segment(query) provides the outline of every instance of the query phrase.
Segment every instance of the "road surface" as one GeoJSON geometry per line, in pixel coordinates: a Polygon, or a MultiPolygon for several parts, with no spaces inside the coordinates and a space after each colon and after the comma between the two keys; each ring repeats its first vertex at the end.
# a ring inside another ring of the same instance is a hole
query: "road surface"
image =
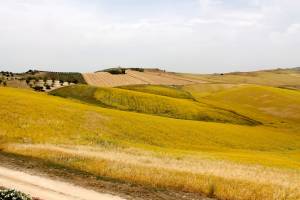
{"type": "Polygon", "coordinates": [[[55,180],[52,180],[48,178],[31,175],[26,173],[6,168],[0,166],[0,186],[7,188],[14,189],[30,195],[33,197],[37,197],[46,200],[124,200],[122,198],[108,194],[104,194],[72,185],[71,184],[55,180]]]}

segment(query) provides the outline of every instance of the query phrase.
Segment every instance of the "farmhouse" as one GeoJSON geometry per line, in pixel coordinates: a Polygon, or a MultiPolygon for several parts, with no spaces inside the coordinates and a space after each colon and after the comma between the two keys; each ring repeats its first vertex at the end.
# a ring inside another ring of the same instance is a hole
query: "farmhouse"
{"type": "Polygon", "coordinates": [[[53,84],[53,87],[56,88],[61,87],[60,81],[59,80],[55,80],[53,84]]]}
{"type": "Polygon", "coordinates": [[[63,86],[69,86],[69,82],[63,82],[63,86]]]}
{"type": "Polygon", "coordinates": [[[45,83],[43,80],[40,80],[34,85],[40,87],[44,87],[45,83]]]}
{"type": "Polygon", "coordinates": [[[47,80],[46,82],[46,86],[52,86],[53,84],[53,80],[47,80]]]}

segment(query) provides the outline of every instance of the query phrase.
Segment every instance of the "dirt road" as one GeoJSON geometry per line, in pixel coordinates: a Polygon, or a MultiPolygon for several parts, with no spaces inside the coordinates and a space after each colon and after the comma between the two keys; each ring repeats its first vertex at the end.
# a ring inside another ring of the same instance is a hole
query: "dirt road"
{"type": "Polygon", "coordinates": [[[0,167],[0,186],[4,187],[18,190],[30,195],[36,197],[40,198],[44,200],[105,200],[125,200],[121,198],[113,195],[97,193],[97,192],[72,185],[68,183],[62,182],[56,180],[52,180],[47,178],[36,176],[31,175],[26,173],[13,170],[6,168],[0,167]]]}

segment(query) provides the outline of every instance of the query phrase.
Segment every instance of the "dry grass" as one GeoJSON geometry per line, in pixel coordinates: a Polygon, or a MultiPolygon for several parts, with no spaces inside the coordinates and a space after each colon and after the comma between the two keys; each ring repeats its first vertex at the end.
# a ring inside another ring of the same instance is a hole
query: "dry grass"
{"type": "Polygon", "coordinates": [[[116,149],[112,150],[100,148],[70,147],[61,147],[45,145],[10,145],[5,148],[5,151],[16,153],[27,156],[32,156],[94,174],[99,176],[112,178],[119,180],[125,180],[129,182],[157,188],[171,188],[183,191],[190,192],[203,193],[223,199],[241,200],[248,199],[282,200],[289,199],[295,200],[300,198],[300,176],[299,171],[277,169],[259,166],[237,164],[227,161],[214,160],[195,156],[187,155],[179,159],[174,158],[165,154],[155,154],[134,149],[129,149],[120,151],[116,149]]]}
{"type": "Polygon", "coordinates": [[[236,85],[228,87],[228,84],[208,84],[206,90],[202,85],[186,86],[185,90],[189,91],[198,101],[207,103],[208,104],[227,109],[232,109],[237,112],[270,126],[283,127],[290,129],[295,129],[299,130],[300,118],[300,92],[293,90],[283,89],[271,87],[254,85],[236,85]],[[213,90],[210,88],[224,88],[220,90],[213,90]]]}
{"type": "Polygon", "coordinates": [[[210,83],[243,84],[253,84],[271,86],[275,86],[275,87],[288,85],[291,86],[300,86],[299,77],[300,72],[296,69],[282,69],[278,70],[269,70],[253,72],[247,72],[239,73],[241,72],[232,73],[228,73],[223,75],[217,74],[202,75],[190,74],[178,74],[178,75],[189,79],[201,81],[210,83]]]}

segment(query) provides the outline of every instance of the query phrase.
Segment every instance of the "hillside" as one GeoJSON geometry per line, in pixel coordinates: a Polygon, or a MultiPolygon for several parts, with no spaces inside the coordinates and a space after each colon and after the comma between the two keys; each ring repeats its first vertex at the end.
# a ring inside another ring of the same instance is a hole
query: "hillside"
{"type": "Polygon", "coordinates": [[[112,87],[128,85],[141,85],[145,84],[158,85],[184,85],[198,83],[201,81],[193,80],[189,79],[175,75],[177,74],[160,71],[149,71],[147,70],[143,71],[129,70],[131,69],[124,71],[124,74],[112,74],[108,72],[102,71],[94,73],[84,73],[83,76],[85,80],[88,84],[92,86],[105,87],[112,87]]]}
{"type": "Polygon", "coordinates": [[[74,98],[85,102],[92,103],[105,107],[128,111],[133,111],[142,113],[151,114],[174,118],[190,120],[207,121],[251,125],[256,125],[260,123],[249,118],[230,111],[209,106],[196,102],[191,99],[182,99],[180,95],[184,94],[189,95],[183,91],[179,94],[179,89],[176,94],[181,98],[173,98],[165,96],[166,92],[172,91],[174,96],[174,90],[164,87],[152,87],[151,93],[158,91],[165,95],[159,95],[117,88],[98,88],[82,85],[77,86],[72,86],[58,89],[51,92],[50,94],[67,98],[74,98]]]}
{"type": "Polygon", "coordinates": [[[285,69],[265,70],[250,72],[236,72],[221,74],[195,75],[197,74],[177,74],[177,75],[194,80],[202,81],[204,82],[211,83],[234,84],[253,84],[270,86],[287,88],[296,89],[300,89],[300,72],[298,68],[293,68],[289,69],[285,69]]]}
{"type": "Polygon", "coordinates": [[[274,195],[283,197],[287,192],[291,194],[288,199],[296,199],[300,196],[299,178],[300,162],[298,154],[300,150],[300,136],[299,132],[276,128],[261,126],[244,126],[228,124],[173,119],[169,118],[115,110],[80,103],[75,101],[19,89],[0,88],[0,119],[0,137],[2,152],[25,156],[29,159],[38,158],[56,165],[65,166],[74,170],[84,171],[100,176],[156,188],[171,188],[182,191],[211,194],[212,188],[215,196],[224,199],[274,199],[274,195]],[[266,176],[260,176],[263,172],[266,176]]]}
{"type": "Polygon", "coordinates": [[[133,85],[129,86],[122,86],[118,88],[129,90],[147,93],[153,94],[170,97],[176,98],[189,99],[193,99],[193,96],[188,92],[181,89],[181,87],[175,86],[171,86],[153,85],[133,85]]]}
{"type": "Polygon", "coordinates": [[[78,83],[82,84],[86,84],[82,74],[77,72],[58,72],[42,71],[34,70],[30,70],[24,73],[19,73],[15,75],[18,77],[22,80],[27,80],[28,82],[31,80],[58,80],[62,82],[71,82],[76,84],[78,83]]]}
{"type": "Polygon", "coordinates": [[[258,121],[270,126],[276,126],[290,128],[295,128],[299,130],[300,118],[300,92],[292,90],[265,86],[251,85],[240,85],[218,84],[209,84],[204,86],[200,85],[186,86],[185,90],[190,92],[196,99],[209,104],[224,108],[224,109],[229,108],[258,121]]]}

